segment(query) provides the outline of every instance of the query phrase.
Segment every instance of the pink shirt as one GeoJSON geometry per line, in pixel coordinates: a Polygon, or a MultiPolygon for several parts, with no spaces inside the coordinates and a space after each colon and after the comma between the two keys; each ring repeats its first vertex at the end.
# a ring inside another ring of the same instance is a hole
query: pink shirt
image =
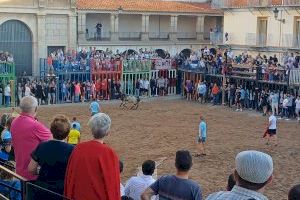
{"type": "Polygon", "coordinates": [[[80,86],[81,85],[77,84],[75,86],[75,94],[78,95],[80,94],[80,86]]]}
{"type": "Polygon", "coordinates": [[[11,127],[12,139],[14,150],[16,162],[16,172],[20,175],[29,180],[35,180],[37,177],[28,172],[27,168],[31,159],[31,154],[36,148],[41,141],[46,141],[52,138],[52,135],[49,129],[45,127],[42,123],[38,122],[35,118],[26,114],[22,113],[20,116],[14,119],[11,127]]]}

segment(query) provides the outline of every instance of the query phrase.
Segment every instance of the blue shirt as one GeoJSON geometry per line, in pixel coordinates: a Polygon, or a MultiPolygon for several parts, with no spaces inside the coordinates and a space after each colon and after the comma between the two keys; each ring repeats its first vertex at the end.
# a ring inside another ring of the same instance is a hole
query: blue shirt
{"type": "Polygon", "coordinates": [[[245,99],[245,93],[246,93],[244,89],[241,89],[240,91],[241,95],[241,99],[245,99]]]}
{"type": "Polygon", "coordinates": [[[278,104],[279,99],[279,95],[278,94],[275,94],[271,95],[271,98],[272,104],[278,104]]]}
{"type": "Polygon", "coordinates": [[[201,121],[199,125],[199,137],[206,138],[207,134],[207,127],[206,122],[202,121],[201,121]]]}
{"type": "Polygon", "coordinates": [[[98,102],[94,101],[90,104],[90,109],[92,113],[99,113],[100,109],[100,106],[98,102]]]}
{"type": "Polygon", "coordinates": [[[0,138],[4,141],[11,140],[12,139],[11,134],[9,130],[5,129],[2,134],[2,138],[0,138]]]}
{"type": "Polygon", "coordinates": [[[71,128],[73,128],[74,123],[75,125],[75,129],[79,131],[80,133],[81,127],[81,126],[79,122],[75,121],[76,122],[71,123],[71,128]]]}
{"type": "Polygon", "coordinates": [[[0,193],[4,195],[9,197],[10,200],[21,200],[21,190],[21,184],[19,180],[10,180],[12,181],[6,180],[0,180],[0,182],[5,184],[11,186],[19,191],[20,191],[20,192],[18,192],[15,190],[10,189],[2,185],[0,185],[0,193]]]}
{"type": "Polygon", "coordinates": [[[205,84],[201,84],[199,87],[199,93],[201,94],[205,94],[206,92],[206,85],[205,84]]]}

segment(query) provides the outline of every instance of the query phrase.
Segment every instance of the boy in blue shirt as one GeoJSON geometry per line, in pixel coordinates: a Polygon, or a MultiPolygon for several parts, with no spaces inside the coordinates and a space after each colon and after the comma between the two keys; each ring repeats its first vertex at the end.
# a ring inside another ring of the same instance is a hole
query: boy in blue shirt
{"type": "Polygon", "coordinates": [[[81,126],[79,122],[79,120],[78,122],[76,117],[73,117],[73,120],[71,124],[71,127],[74,127],[75,124],[75,129],[79,131],[80,133],[81,127],[81,126]]]}
{"type": "Polygon", "coordinates": [[[100,112],[101,112],[99,103],[98,103],[96,99],[94,98],[91,104],[90,103],[90,108],[91,116],[92,116],[100,112]]]}
{"type": "Polygon", "coordinates": [[[201,121],[199,125],[199,133],[196,138],[196,140],[198,152],[199,153],[201,154],[196,154],[196,157],[202,156],[206,156],[204,144],[205,144],[207,136],[207,125],[205,121],[203,116],[200,116],[200,119],[201,121]]]}

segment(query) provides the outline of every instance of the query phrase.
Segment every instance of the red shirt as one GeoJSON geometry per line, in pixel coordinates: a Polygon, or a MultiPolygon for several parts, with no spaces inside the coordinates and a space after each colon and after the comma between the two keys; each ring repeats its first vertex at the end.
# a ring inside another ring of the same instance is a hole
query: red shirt
{"type": "Polygon", "coordinates": [[[106,79],[102,81],[101,84],[101,89],[103,90],[107,90],[107,80],[106,79]]]}
{"type": "Polygon", "coordinates": [[[64,195],[69,198],[76,200],[120,200],[120,182],[119,159],[114,150],[105,144],[95,141],[90,141],[88,142],[81,143],[76,146],[71,155],[66,172],[65,180],[64,195]]]}
{"type": "Polygon", "coordinates": [[[31,153],[35,150],[39,143],[52,139],[52,135],[49,129],[45,127],[42,123],[39,122],[33,117],[23,113],[20,116],[13,120],[11,128],[12,137],[12,141],[14,149],[16,164],[16,173],[24,177],[29,180],[35,180],[37,177],[28,172],[28,165],[31,159],[31,153]]]}

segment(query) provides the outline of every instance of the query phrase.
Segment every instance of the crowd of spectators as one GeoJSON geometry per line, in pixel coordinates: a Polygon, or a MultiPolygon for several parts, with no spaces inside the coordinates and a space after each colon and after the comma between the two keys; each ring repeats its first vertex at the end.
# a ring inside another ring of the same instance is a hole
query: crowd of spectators
{"type": "Polygon", "coordinates": [[[184,55],[177,55],[177,57],[182,59],[182,67],[187,68],[193,70],[200,70],[204,71],[209,74],[221,74],[232,75],[247,76],[255,79],[262,80],[269,82],[287,82],[289,70],[296,68],[299,68],[299,64],[300,56],[294,56],[293,52],[289,55],[285,54],[282,59],[282,62],[280,62],[275,54],[272,56],[268,57],[259,53],[256,57],[252,57],[251,55],[244,52],[238,55],[234,55],[233,51],[229,49],[222,50],[213,48],[209,49],[206,47],[196,51],[192,51],[189,57],[185,57],[184,55]]]}
{"type": "MultiPolygon", "coordinates": [[[[80,124],[75,117],[71,123],[64,115],[57,115],[51,123],[49,130],[36,118],[38,103],[37,99],[29,95],[21,100],[20,107],[21,113],[6,114],[1,117],[1,164],[20,175],[29,180],[34,187],[25,192],[33,199],[60,199],[62,194],[70,199],[87,199],[91,200],[106,199],[114,200],[119,199],[149,200],[154,199],[174,199],[197,200],[204,199],[201,186],[196,182],[190,179],[189,172],[193,165],[193,159],[189,151],[183,150],[176,151],[175,162],[175,174],[169,174],[163,175],[157,179],[154,175],[156,164],[153,160],[145,160],[142,165],[142,173],[129,179],[124,186],[121,182],[120,174],[123,170],[123,165],[114,149],[105,143],[106,138],[110,133],[112,120],[106,113],[99,113],[92,116],[88,123],[93,140],[85,142],[80,142],[79,135],[75,134],[77,139],[75,143],[69,144],[69,139],[72,129],[80,132],[80,124]],[[2,156],[3,152],[9,155],[12,154],[16,157],[2,156]]],[[[274,167],[272,156],[259,151],[242,151],[236,155],[234,174],[229,174],[228,183],[225,190],[208,195],[207,200],[267,200],[265,193],[268,185],[272,184],[274,167]]],[[[5,184],[0,186],[1,193],[12,200],[21,200],[21,182],[15,179],[6,171],[0,170],[0,182],[5,184]],[[9,191],[5,185],[11,186],[9,191]]],[[[295,185],[287,195],[287,200],[300,200],[300,185],[295,185]]]]}
{"type": "Polygon", "coordinates": [[[2,62],[6,62],[13,63],[14,61],[13,55],[7,52],[4,52],[0,50],[0,64],[2,62]]]}
{"type": "Polygon", "coordinates": [[[268,110],[272,110],[274,115],[288,120],[289,119],[297,118],[300,122],[300,92],[295,93],[291,92],[286,92],[278,90],[274,90],[262,89],[257,87],[251,86],[246,86],[234,84],[227,84],[224,88],[216,83],[212,83],[202,82],[195,83],[190,80],[186,80],[185,87],[185,95],[187,100],[193,100],[198,101],[201,103],[211,102],[214,105],[218,105],[222,104],[223,93],[224,95],[224,103],[229,107],[235,107],[237,111],[241,111],[246,109],[251,110],[262,112],[264,116],[266,115],[268,110]]]}

